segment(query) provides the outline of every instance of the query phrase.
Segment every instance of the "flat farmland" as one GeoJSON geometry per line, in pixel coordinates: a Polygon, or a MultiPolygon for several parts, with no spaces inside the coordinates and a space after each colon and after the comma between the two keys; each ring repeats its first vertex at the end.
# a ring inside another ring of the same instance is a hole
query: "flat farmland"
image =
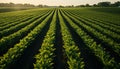
{"type": "Polygon", "coordinates": [[[20,10],[18,11],[4,12],[4,11],[0,13],[0,69],[120,69],[120,8],[37,8],[35,9],[20,10]]]}

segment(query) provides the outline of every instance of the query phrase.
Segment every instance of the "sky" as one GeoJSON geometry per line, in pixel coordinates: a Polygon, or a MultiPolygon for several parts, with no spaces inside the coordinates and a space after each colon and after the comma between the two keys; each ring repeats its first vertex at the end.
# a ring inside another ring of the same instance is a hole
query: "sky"
{"type": "Polygon", "coordinates": [[[111,3],[118,1],[120,1],[120,0],[0,0],[0,3],[11,3],[9,2],[16,3],[28,3],[36,5],[40,4],[45,5],[54,6],[65,5],[63,6],[70,5],[75,5],[88,4],[95,4],[99,2],[106,1],[113,2],[111,3]]]}

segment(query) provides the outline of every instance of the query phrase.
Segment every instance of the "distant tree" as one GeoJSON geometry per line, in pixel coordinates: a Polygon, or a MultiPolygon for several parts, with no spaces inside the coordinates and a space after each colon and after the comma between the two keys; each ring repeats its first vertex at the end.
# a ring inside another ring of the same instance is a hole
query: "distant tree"
{"type": "MultiPolygon", "coordinates": [[[[60,7],[120,7],[120,1],[118,1],[114,3],[108,2],[100,2],[97,4],[90,5],[88,4],[84,5],[80,5],[74,6],[75,5],[62,6],[61,5],[56,7],[60,7]]],[[[20,4],[22,3],[18,4],[15,4],[11,2],[9,3],[0,3],[0,7],[50,7],[52,6],[42,5],[40,4],[36,6],[31,4],[20,4]]],[[[55,7],[57,6],[53,6],[55,7]]]]}
{"type": "Polygon", "coordinates": [[[85,5],[78,5],[75,7],[91,7],[91,5],[87,4],[85,5]]]}
{"type": "Polygon", "coordinates": [[[85,7],[85,5],[79,5],[79,7],[85,7]]]}
{"type": "Polygon", "coordinates": [[[61,5],[57,7],[63,8],[65,7],[61,5]]]}
{"type": "Polygon", "coordinates": [[[50,7],[47,5],[43,5],[43,7],[50,7]]]}
{"type": "Polygon", "coordinates": [[[71,5],[71,7],[74,7],[74,5],[71,5]]]}
{"type": "Polygon", "coordinates": [[[93,4],[93,7],[98,7],[98,5],[97,4],[93,4]]]}
{"type": "Polygon", "coordinates": [[[30,4],[25,4],[22,6],[27,7],[36,7],[34,5],[30,4]]]}
{"type": "Polygon", "coordinates": [[[10,7],[14,7],[15,4],[11,2],[8,4],[10,7]]]}
{"type": "Polygon", "coordinates": [[[15,7],[23,7],[23,4],[15,4],[15,7]]]}
{"type": "Polygon", "coordinates": [[[4,3],[0,3],[0,7],[4,7],[4,3]]]}
{"type": "Polygon", "coordinates": [[[36,7],[34,5],[30,4],[16,4],[9,2],[11,3],[0,3],[0,7],[36,7]]]}
{"type": "Polygon", "coordinates": [[[64,6],[69,8],[71,7],[74,7],[74,5],[67,5],[69,6],[64,6]]]}
{"type": "Polygon", "coordinates": [[[92,7],[88,4],[86,4],[85,7],[92,7]]]}
{"type": "Polygon", "coordinates": [[[111,4],[111,2],[100,2],[99,1],[98,6],[103,7],[109,7],[111,4]]]}
{"type": "Polygon", "coordinates": [[[43,5],[39,4],[41,5],[39,5],[36,7],[41,7],[42,9],[43,5]]]}
{"type": "Polygon", "coordinates": [[[119,7],[120,5],[120,1],[118,1],[113,4],[117,7],[119,7]]]}

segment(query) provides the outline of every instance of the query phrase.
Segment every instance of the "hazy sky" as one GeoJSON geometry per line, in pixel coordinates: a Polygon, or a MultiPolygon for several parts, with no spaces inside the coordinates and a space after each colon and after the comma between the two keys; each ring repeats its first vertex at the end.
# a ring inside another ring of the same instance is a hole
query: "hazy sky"
{"type": "Polygon", "coordinates": [[[87,4],[88,3],[89,4],[93,4],[103,1],[108,1],[113,2],[120,1],[120,0],[0,0],[0,3],[7,3],[11,2],[16,3],[28,3],[38,5],[38,4],[49,5],[53,6],[54,5],[58,5],[56,6],[61,5],[74,5],[87,4]]]}

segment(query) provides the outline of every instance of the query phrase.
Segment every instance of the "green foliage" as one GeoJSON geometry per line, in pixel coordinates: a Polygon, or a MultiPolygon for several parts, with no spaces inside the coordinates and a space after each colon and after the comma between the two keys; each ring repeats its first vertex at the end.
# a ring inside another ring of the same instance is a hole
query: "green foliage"
{"type": "MultiPolygon", "coordinates": [[[[92,35],[94,35],[97,38],[101,40],[102,40],[103,43],[107,43],[111,47],[111,49],[113,49],[115,52],[119,54],[120,51],[120,47],[118,46],[120,44],[111,39],[111,38],[107,38],[107,36],[102,33],[101,33],[97,30],[92,28],[91,26],[87,25],[86,23],[88,23],[88,21],[87,21],[83,19],[81,17],[79,18],[78,15],[76,16],[75,15],[72,15],[73,17],[72,18],[74,21],[76,21],[78,24],[85,28],[89,33],[92,33],[92,35]],[[75,17],[74,19],[73,17],[75,17]],[[81,20],[79,21],[79,20],[81,20]],[[83,23],[84,22],[84,23],[83,23]]],[[[113,34],[112,32],[110,33],[110,31],[107,32],[107,30],[105,32],[111,34],[111,33],[113,34]]],[[[119,35],[117,35],[118,36],[118,40],[120,40],[119,38],[119,35]]],[[[116,36],[113,36],[114,37],[117,38],[116,36]]],[[[71,17],[70,15],[69,17],[71,17]]],[[[101,31],[104,32],[104,31],[101,31]]],[[[71,15],[71,14],[70,14],[71,15]]],[[[90,22],[89,22],[90,23],[90,22]]],[[[92,23],[91,23],[92,24],[92,23]]],[[[97,26],[96,26],[97,27],[97,26]]],[[[99,26],[98,26],[99,27],[99,26]]]]}
{"type": "Polygon", "coordinates": [[[67,27],[66,26],[64,21],[60,13],[60,11],[59,9],[58,15],[60,20],[61,30],[63,40],[64,44],[64,46],[63,46],[65,50],[65,53],[67,57],[67,62],[69,66],[69,69],[84,69],[84,62],[83,62],[81,57],[80,59],[80,53],[79,49],[75,44],[75,42],[74,42],[70,33],[67,27]]]}
{"type": "Polygon", "coordinates": [[[37,54],[35,58],[36,58],[36,63],[34,65],[34,69],[53,69],[53,60],[55,56],[54,53],[55,49],[54,46],[55,42],[55,38],[56,24],[56,16],[57,12],[56,10],[52,19],[52,21],[50,25],[50,27],[47,33],[47,35],[46,35],[41,47],[42,48],[38,51],[41,52],[37,54]]]}
{"type": "Polygon", "coordinates": [[[6,54],[4,54],[0,61],[0,68],[4,69],[8,68],[10,64],[14,64],[17,59],[22,55],[25,49],[33,43],[41,31],[42,30],[44,30],[42,28],[44,27],[51,16],[52,16],[53,12],[53,11],[48,15],[50,16],[46,17],[46,18],[42,23],[41,21],[41,25],[40,23],[36,28],[32,29],[34,30],[32,31],[25,37],[21,40],[19,40],[21,41],[12,48],[10,48],[6,54]]]}
{"type": "MultiPolygon", "coordinates": [[[[77,23],[86,28],[88,29],[86,30],[91,30],[92,33],[93,31],[93,33],[98,35],[96,36],[102,38],[102,36],[99,36],[98,32],[95,32],[94,29],[92,29],[88,26],[82,23],[78,20],[73,17],[73,16],[67,14],[69,13],[63,12],[65,13],[62,12],[63,15],[66,19],[76,32],[77,34],[78,32],[78,35],[82,38],[86,45],[86,46],[90,47],[91,51],[95,54],[104,65],[104,67],[105,69],[114,68],[118,68],[116,67],[120,65],[117,65],[117,64],[114,59],[110,57],[110,55],[106,52],[104,50],[101,46],[102,45],[99,45],[88,35],[79,27],[75,24],[73,23],[72,19],[77,23]]],[[[103,38],[106,39],[108,38],[103,38]]]]}
{"type": "Polygon", "coordinates": [[[54,68],[55,50],[56,32],[59,33],[56,29],[58,21],[59,21],[60,25],[60,32],[62,35],[61,39],[62,37],[63,44],[62,48],[63,46],[62,53],[63,51],[63,56],[62,60],[64,65],[69,69],[84,69],[86,66],[83,60],[85,58],[81,58],[81,52],[75,42],[72,36],[71,31],[68,27],[68,23],[73,31],[80,37],[84,44],[88,49],[89,52],[92,53],[99,62],[103,64],[103,69],[120,69],[120,64],[118,60],[117,62],[116,56],[110,54],[113,52],[118,56],[120,56],[120,30],[120,16],[115,14],[116,10],[114,13],[105,13],[109,11],[105,10],[105,8],[88,8],[75,8],[51,9],[45,8],[47,9],[38,9],[22,11],[13,12],[5,13],[0,13],[0,54],[4,56],[0,56],[0,69],[9,69],[10,66],[15,64],[16,62],[24,53],[36,40],[41,33],[44,29],[43,28],[48,24],[46,23],[50,23],[49,29],[44,39],[38,54],[35,55],[36,62],[34,64],[33,62],[34,68],[35,69],[52,69],[54,68]],[[58,15],[58,19],[57,21],[57,17],[58,15]],[[50,22],[50,18],[52,21],[50,22]],[[6,53],[3,52],[7,51],[6,52],[6,53]]]}
{"type": "Polygon", "coordinates": [[[10,36],[3,37],[0,41],[0,52],[5,52],[3,51],[8,50],[8,48],[12,47],[12,46],[18,42],[19,42],[19,40],[29,33],[32,29],[38,25],[40,21],[41,22],[47,15],[50,15],[48,14],[50,13],[46,14],[48,12],[45,13],[46,15],[43,14],[39,16],[33,18],[25,22],[21,23],[18,25],[12,27],[4,30],[1,32],[0,31],[1,34],[0,35],[3,36],[7,35],[7,34],[11,34],[12,35],[9,35],[10,36]],[[23,28],[22,27],[22,26],[26,26],[23,28]],[[22,29],[20,29],[21,27],[22,29]],[[42,16],[44,17],[41,17],[42,16]],[[42,18],[39,18],[40,17],[42,18]],[[14,33],[12,34],[11,33],[14,33]]]}

